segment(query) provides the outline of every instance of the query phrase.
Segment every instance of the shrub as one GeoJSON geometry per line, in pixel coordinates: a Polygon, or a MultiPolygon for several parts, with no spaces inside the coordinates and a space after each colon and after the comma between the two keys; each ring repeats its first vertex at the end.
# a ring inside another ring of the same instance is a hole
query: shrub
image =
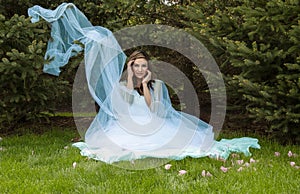
{"type": "Polygon", "coordinates": [[[226,78],[231,108],[236,105],[241,110],[246,110],[250,117],[256,120],[266,123],[269,127],[267,131],[279,136],[286,141],[300,141],[299,123],[300,115],[300,97],[299,93],[300,83],[300,49],[299,45],[300,29],[300,2],[296,0],[286,1],[276,0],[264,1],[254,0],[254,1],[242,0],[238,1],[230,1],[225,3],[218,1],[207,1],[184,8],[185,12],[185,17],[190,18],[191,23],[185,22],[187,28],[205,42],[216,58],[219,63],[226,78]]]}
{"type": "Polygon", "coordinates": [[[61,90],[67,83],[56,78],[45,74],[42,71],[42,67],[44,63],[44,59],[43,58],[47,39],[48,41],[48,27],[44,23],[34,24],[30,23],[29,19],[24,16],[15,15],[7,21],[3,15],[0,16],[0,48],[1,46],[0,55],[0,75],[0,127],[14,126],[19,122],[40,119],[44,112],[48,112],[52,110],[60,97],[63,95],[61,90]]]}

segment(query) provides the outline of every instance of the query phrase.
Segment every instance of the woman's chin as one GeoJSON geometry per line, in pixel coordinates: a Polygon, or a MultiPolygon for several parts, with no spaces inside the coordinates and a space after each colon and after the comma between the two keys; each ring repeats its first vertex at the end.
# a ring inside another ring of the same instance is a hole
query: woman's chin
{"type": "Polygon", "coordinates": [[[143,79],[145,77],[142,75],[136,75],[134,76],[138,79],[143,79]]]}

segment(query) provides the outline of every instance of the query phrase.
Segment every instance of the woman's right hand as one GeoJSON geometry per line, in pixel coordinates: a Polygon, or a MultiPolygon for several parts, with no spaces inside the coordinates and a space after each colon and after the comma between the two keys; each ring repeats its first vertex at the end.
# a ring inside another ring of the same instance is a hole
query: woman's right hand
{"type": "Polygon", "coordinates": [[[135,60],[130,60],[127,64],[127,70],[128,78],[132,78],[133,77],[132,64],[134,61],[135,60]]]}

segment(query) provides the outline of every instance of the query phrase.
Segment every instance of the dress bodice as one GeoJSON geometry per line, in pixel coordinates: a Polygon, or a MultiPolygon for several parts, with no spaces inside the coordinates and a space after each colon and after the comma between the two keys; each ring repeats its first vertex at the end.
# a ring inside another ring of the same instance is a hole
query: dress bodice
{"type": "Polygon", "coordinates": [[[144,96],[139,94],[135,89],[133,93],[134,95],[133,102],[129,107],[129,115],[133,121],[138,123],[139,124],[144,124],[150,122],[151,118],[151,112],[147,104],[146,103],[144,96]]]}

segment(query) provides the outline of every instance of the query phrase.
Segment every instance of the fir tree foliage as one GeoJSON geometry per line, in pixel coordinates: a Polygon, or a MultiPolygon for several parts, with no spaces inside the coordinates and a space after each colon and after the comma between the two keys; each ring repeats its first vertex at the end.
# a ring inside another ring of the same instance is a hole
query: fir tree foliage
{"type": "Polygon", "coordinates": [[[281,136],[285,136],[287,141],[299,141],[300,135],[299,123],[300,115],[300,97],[299,93],[300,83],[300,70],[299,66],[300,48],[299,44],[300,32],[300,1],[296,0],[281,1],[283,0],[258,1],[239,0],[225,3],[218,1],[207,1],[201,4],[196,3],[188,7],[183,8],[187,13],[185,17],[191,18],[192,23],[184,22],[188,30],[196,35],[206,43],[218,61],[226,78],[228,92],[231,97],[231,106],[236,105],[241,109],[243,105],[251,117],[259,121],[263,121],[269,125],[268,132],[272,132],[281,136]],[[193,11],[198,13],[198,15],[192,13],[193,11]],[[239,101],[242,97],[244,101],[239,101]]]}
{"type": "Polygon", "coordinates": [[[10,127],[15,126],[18,122],[22,122],[28,120],[35,120],[41,118],[43,112],[52,110],[59,96],[62,91],[59,88],[65,84],[60,80],[54,79],[50,76],[46,75],[42,72],[42,67],[45,61],[44,61],[43,57],[46,46],[48,27],[45,23],[31,24],[28,17],[16,15],[7,20],[3,15],[0,15],[0,48],[1,46],[0,55],[0,71],[1,75],[0,80],[0,124],[1,128],[5,126],[10,127]]]}

